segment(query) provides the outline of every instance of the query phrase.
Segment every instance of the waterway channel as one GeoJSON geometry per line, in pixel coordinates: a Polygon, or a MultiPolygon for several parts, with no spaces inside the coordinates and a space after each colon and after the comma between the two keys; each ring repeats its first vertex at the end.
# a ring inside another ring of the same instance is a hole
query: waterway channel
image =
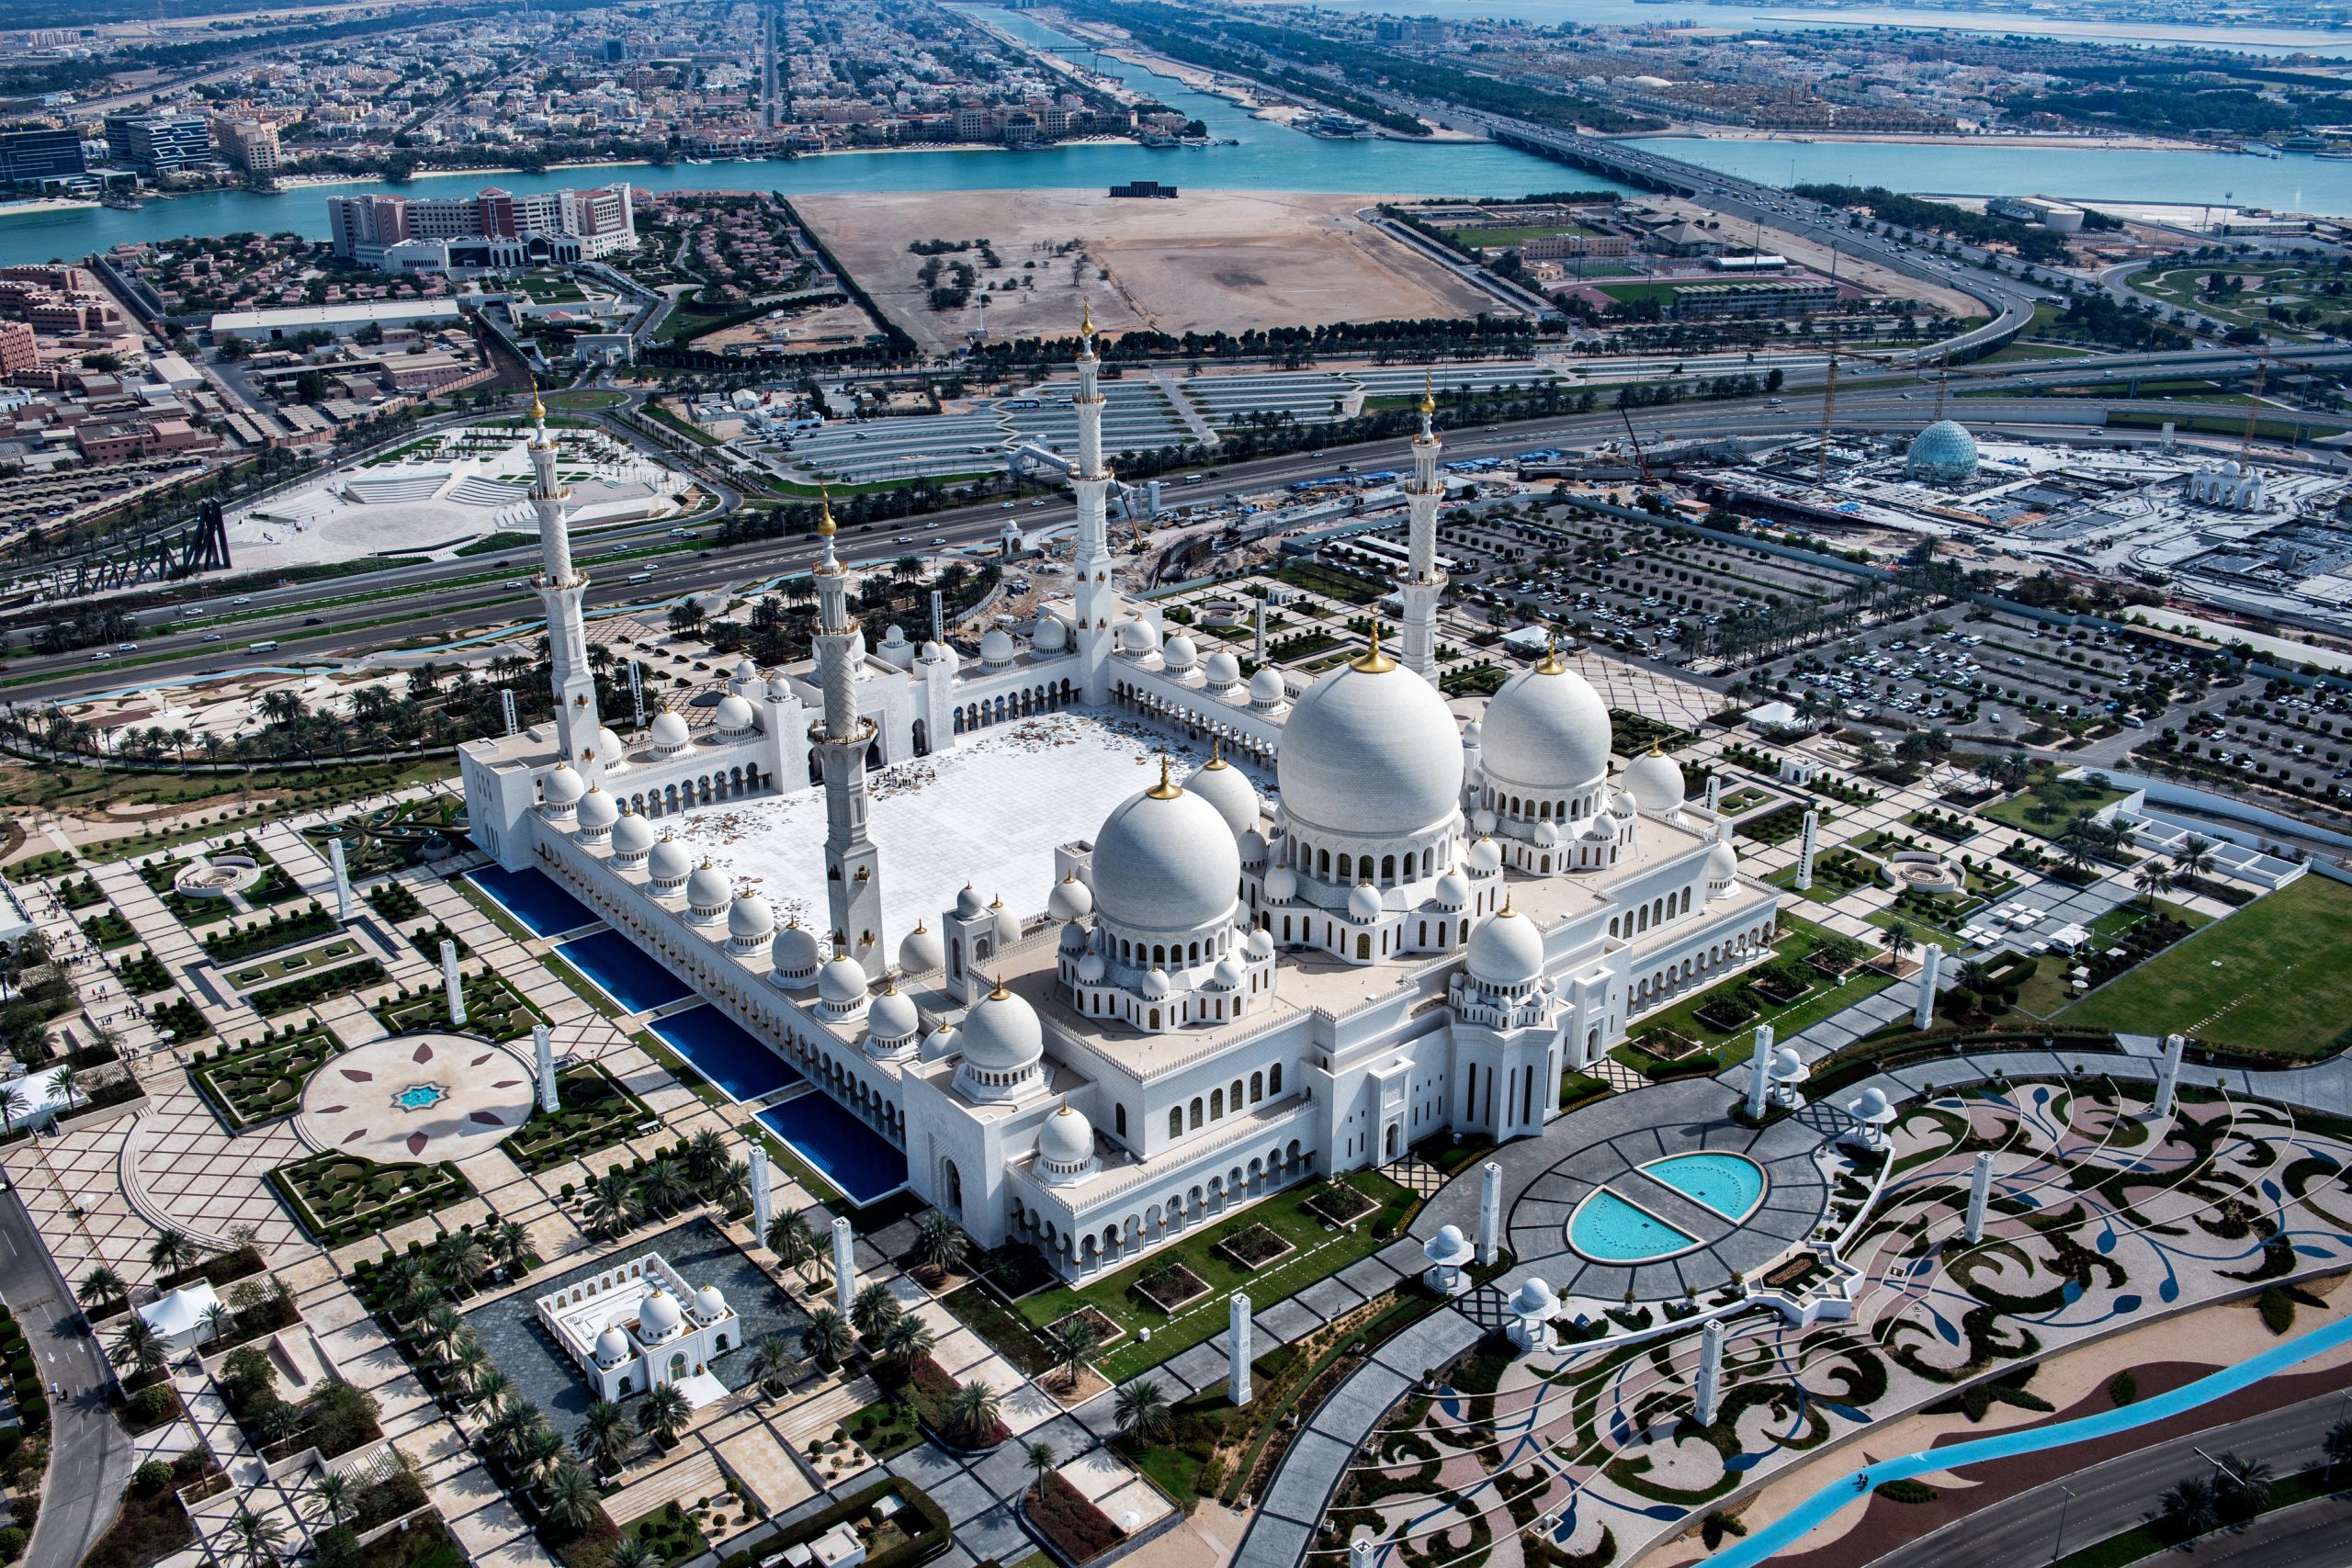
{"type": "MultiPolygon", "coordinates": [[[[401,186],[368,181],[260,194],[238,189],[151,201],[138,210],[84,208],[0,213],[0,265],[70,258],[128,243],[253,230],[324,237],[326,195],[384,192],[455,195],[493,184],[522,193],[624,179],[648,189],[770,189],[784,192],[1099,188],[1145,176],[1182,187],[1500,197],[1542,190],[1620,188],[1594,175],[1492,143],[1325,141],[1250,116],[1229,101],[1186,87],[1181,81],[1102,58],[1100,66],[1235,144],[1159,151],[1112,141],[1015,152],[975,150],[846,153],[762,162],[558,169],[540,174],[465,172],[419,178],[401,186]]],[[[2183,152],[2055,149],[1997,144],[1895,145],[1657,138],[1639,143],[1661,154],[1773,183],[1810,180],[1883,185],[1913,192],[2050,195],[2091,200],[2213,201],[2352,215],[2352,163],[2183,152]]],[[[1047,46],[1075,41],[1023,14],[983,8],[975,13],[1012,34],[1047,46]]]]}

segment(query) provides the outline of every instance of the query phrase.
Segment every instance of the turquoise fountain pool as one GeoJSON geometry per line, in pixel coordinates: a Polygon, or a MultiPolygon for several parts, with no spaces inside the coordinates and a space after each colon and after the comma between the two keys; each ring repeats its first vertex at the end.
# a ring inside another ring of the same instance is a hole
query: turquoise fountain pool
{"type": "Polygon", "coordinates": [[[1641,1263],[1696,1247],[1697,1239],[1602,1187],[1587,1197],[1577,1208],[1569,1223],[1569,1241],[1576,1250],[1594,1261],[1605,1263],[1641,1263]]]}
{"type": "Polygon", "coordinates": [[[1767,1182],[1760,1166],[1741,1156],[1716,1152],[1701,1152],[1666,1157],[1641,1168],[1645,1175],[1731,1221],[1742,1221],[1759,1204],[1767,1182]]]}

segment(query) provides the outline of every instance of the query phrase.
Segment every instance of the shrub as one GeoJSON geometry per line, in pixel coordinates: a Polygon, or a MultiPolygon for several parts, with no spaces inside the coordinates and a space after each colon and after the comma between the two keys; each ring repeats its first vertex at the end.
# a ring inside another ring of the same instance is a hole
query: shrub
{"type": "Polygon", "coordinates": [[[171,1464],[159,1460],[152,1460],[138,1466],[131,1480],[131,1490],[141,1496],[153,1496],[173,1482],[173,1472],[171,1464]]]}
{"type": "Polygon", "coordinates": [[[0,1561],[13,1561],[22,1554],[27,1540],[26,1530],[12,1525],[0,1529],[0,1561]]]}
{"type": "Polygon", "coordinates": [[[2133,1373],[2127,1370],[2117,1374],[2108,1384],[2108,1391],[2111,1403],[2117,1406],[2126,1405],[2135,1401],[2138,1395],[2136,1379],[2133,1373]]]}

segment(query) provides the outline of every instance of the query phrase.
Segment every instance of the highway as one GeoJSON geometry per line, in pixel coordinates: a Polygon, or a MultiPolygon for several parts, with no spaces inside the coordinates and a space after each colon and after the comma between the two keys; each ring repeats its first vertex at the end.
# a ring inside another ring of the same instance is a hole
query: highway
{"type": "MultiPolygon", "coordinates": [[[[2194,1450],[2264,1460],[2280,1477],[2323,1461],[2322,1442],[2327,1431],[2345,1413],[2345,1396],[2332,1393],[2164,1441],[2063,1475],[2074,1495],[2069,1503],[2057,1481],[1992,1502],[1982,1509],[1875,1559],[1871,1568],[1980,1568],[1983,1564],[2042,1563],[2052,1560],[2062,1504],[2065,1510],[2064,1549],[2070,1551],[2144,1523],[2154,1516],[2162,1492],[2186,1477],[2210,1478],[2212,1467],[2194,1450]]],[[[2206,1568],[2225,1560],[2270,1565],[2298,1562],[2342,1564],[2347,1556],[2336,1547],[2352,1540],[2352,1507],[2294,1510],[2307,1517],[2295,1524],[2310,1529],[2312,1556],[2265,1553],[2234,1558],[2209,1554],[2235,1544],[2251,1548],[2253,1529],[2241,1536],[2221,1535],[2197,1551],[2196,1561],[2206,1568]]],[[[2285,1515],[2254,1528],[2264,1531],[2289,1524],[2285,1515]]]]}

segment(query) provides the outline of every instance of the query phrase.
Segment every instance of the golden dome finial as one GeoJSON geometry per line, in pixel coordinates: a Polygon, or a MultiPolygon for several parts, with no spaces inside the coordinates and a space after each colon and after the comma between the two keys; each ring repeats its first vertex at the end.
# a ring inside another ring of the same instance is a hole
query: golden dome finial
{"type": "Polygon", "coordinates": [[[1182,794],[1182,789],[1171,781],[1170,754],[1163,749],[1160,753],[1160,774],[1159,783],[1147,792],[1149,798],[1158,799],[1172,799],[1182,794]]]}
{"type": "Polygon", "coordinates": [[[1222,761],[1221,749],[1221,736],[1213,736],[1212,744],[1212,756],[1205,767],[1213,769],[1219,769],[1228,766],[1222,761]]]}
{"type": "Polygon", "coordinates": [[[1659,757],[1664,756],[1657,739],[1654,735],[1650,740],[1647,755],[1651,757],[1659,757]]]}
{"type": "Polygon", "coordinates": [[[1425,367],[1425,380],[1424,390],[1419,404],[1419,412],[1425,416],[1433,415],[1436,407],[1433,397],[1433,374],[1425,367]]]}
{"type": "Polygon", "coordinates": [[[1505,899],[1501,908],[1498,912],[1500,917],[1515,918],[1517,913],[1512,904],[1512,895],[1507,886],[1505,899]]]}
{"type": "Polygon", "coordinates": [[[1546,653],[1534,668],[1537,673],[1551,675],[1565,673],[1567,668],[1558,656],[1557,635],[1555,631],[1548,638],[1546,653]]]}
{"type": "Polygon", "coordinates": [[[531,412],[535,423],[544,423],[547,412],[539,393],[539,389],[535,376],[530,380],[533,400],[531,412]]]}
{"type": "Polygon", "coordinates": [[[1376,619],[1373,622],[1368,649],[1351,662],[1351,668],[1356,671],[1370,673],[1385,672],[1397,668],[1396,662],[1382,651],[1379,623],[1376,619]]]}
{"type": "Polygon", "coordinates": [[[991,989],[988,995],[988,999],[1000,1001],[1009,999],[1011,995],[1002,983],[1001,970],[999,974],[991,982],[991,989]]]}
{"type": "Polygon", "coordinates": [[[829,486],[820,484],[820,516],[818,527],[819,536],[829,538],[834,536],[836,529],[830,510],[829,486]]]}
{"type": "Polygon", "coordinates": [[[1090,337],[1094,334],[1095,328],[1091,320],[1090,298],[1082,302],[1081,335],[1090,337]]]}

